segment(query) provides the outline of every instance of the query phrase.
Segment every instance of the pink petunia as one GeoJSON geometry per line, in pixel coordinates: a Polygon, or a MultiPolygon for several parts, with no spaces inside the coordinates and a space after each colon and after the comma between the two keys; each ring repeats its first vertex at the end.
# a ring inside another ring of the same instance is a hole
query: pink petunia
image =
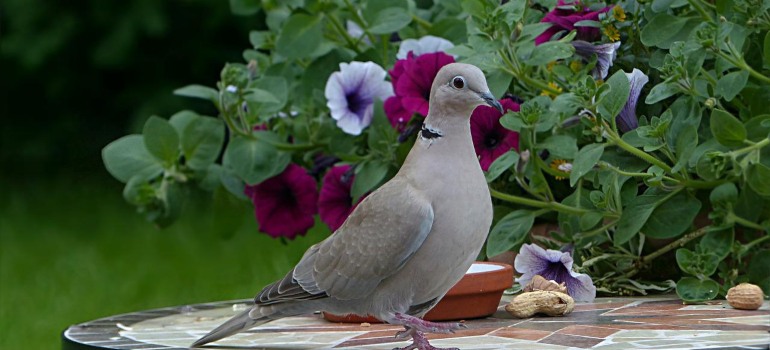
{"type": "MultiPolygon", "coordinates": [[[[493,107],[485,106],[479,106],[474,111],[470,119],[471,129],[471,134],[475,150],[479,160],[482,170],[487,171],[494,160],[506,152],[512,149],[518,150],[518,146],[519,136],[517,132],[506,129],[501,125],[499,121],[503,114],[493,107]]],[[[520,106],[511,99],[505,98],[500,101],[505,111],[519,111],[520,106]]]]}
{"type": "Polygon", "coordinates": [[[385,100],[384,110],[394,128],[402,132],[413,115],[418,114],[424,116],[428,115],[428,103],[431,86],[436,75],[441,67],[454,62],[454,58],[442,52],[427,53],[417,56],[410,50],[406,59],[398,60],[389,72],[395,95],[385,100]]]}
{"type": "Polygon", "coordinates": [[[350,170],[352,168],[348,165],[342,165],[331,168],[324,176],[318,203],[320,219],[333,231],[336,231],[344,222],[357,205],[357,203],[353,203],[351,192],[354,176],[350,170]]]}
{"type": "Polygon", "coordinates": [[[559,0],[555,8],[545,15],[541,22],[553,23],[551,27],[537,37],[535,40],[536,45],[549,41],[556,34],[563,31],[577,30],[577,34],[576,39],[591,42],[601,39],[601,33],[599,28],[584,26],[575,27],[575,23],[586,20],[598,21],[600,14],[608,12],[612,7],[605,7],[598,11],[590,11],[581,5],[579,1],[571,2],[568,3],[563,0],[559,0]],[[563,8],[573,6],[574,9],[563,8]]]}
{"type": "Polygon", "coordinates": [[[314,224],[314,216],[317,212],[318,195],[315,180],[301,167],[295,164],[290,164],[281,174],[266,180],[259,184],[246,186],[244,193],[252,200],[260,231],[266,233],[275,238],[282,237],[293,239],[298,235],[304,235],[314,224]]]}

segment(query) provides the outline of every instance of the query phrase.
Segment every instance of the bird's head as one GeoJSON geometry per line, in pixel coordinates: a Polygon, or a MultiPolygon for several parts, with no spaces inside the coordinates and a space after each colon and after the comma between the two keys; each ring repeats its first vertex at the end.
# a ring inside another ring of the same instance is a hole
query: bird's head
{"type": "Polygon", "coordinates": [[[444,115],[460,115],[469,117],[474,109],[479,105],[488,104],[503,113],[503,108],[490,92],[484,74],[480,69],[473,65],[461,63],[452,63],[441,68],[437,74],[432,85],[430,97],[430,105],[431,115],[435,107],[437,113],[444,115]]]}

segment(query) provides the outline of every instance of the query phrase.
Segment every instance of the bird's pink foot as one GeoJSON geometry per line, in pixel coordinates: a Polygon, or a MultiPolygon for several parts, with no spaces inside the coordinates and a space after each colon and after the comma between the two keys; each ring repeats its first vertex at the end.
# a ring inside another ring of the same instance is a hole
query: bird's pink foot
{"type": "Polygon", "coordinates": [[[403,333],[413,330],[428,333],[444,333],[442,334],[453,333],[457,330],[468,328],[465,324],[457,322],[443,322],[441,323],[426,321],[420,318],[400,313],[396,313],[394,317],[394,322],[390,322],[404,325],[408,329],[396,335],[398,337],[403,333]]]}
{"type": "Polygon", "coordinates": [[[431,345],[428,341],[423,332],[417,331],[412,328],[405,331],[398,333],[410,333],[413,339],[413,343],[411,345],[401,348],[395,348],[392,350],[460,350],[457,348],[438,348],[431,345]]]}

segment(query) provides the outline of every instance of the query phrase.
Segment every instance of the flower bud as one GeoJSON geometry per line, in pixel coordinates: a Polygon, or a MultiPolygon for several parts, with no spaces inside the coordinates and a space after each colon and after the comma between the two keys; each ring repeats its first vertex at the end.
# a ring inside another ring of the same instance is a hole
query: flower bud
{"type": "Polygon", "coordinates": [[[712,109],[716,106],[716,99],[712,97],[709,97],[704,103],[707,108],[712,109]]]}

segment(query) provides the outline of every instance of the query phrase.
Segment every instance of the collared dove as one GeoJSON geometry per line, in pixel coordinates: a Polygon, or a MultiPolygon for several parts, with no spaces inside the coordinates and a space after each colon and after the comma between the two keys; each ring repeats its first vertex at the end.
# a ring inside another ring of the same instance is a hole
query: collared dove
{"type": "Polygon", "coordinates": [[[372,315],[388,323],[403,325],[406,329],[395,335],[400,338],[413,337],[413,344],[402,349],[437,349],[430,345],[424,333],[448,333],[463,327],[462,323],[435,323],[421,319],[463,276],[480,252],[492,222],[492,206],[489,192],[472,143],[469,119],[474,108],[486,103],[502,111],[502,106],[490,93],[483,73],[476,66],[454,63],[443,67],[438,73],[431,87],[429,112],[417,139],[399,172],[390,180],[363,200],[338,230],[325,240],[309,248],[297,265],[282,279],[264,288],[256,297],[254,306],[229,320],[195,342],[192,346],[197,347],[248,329],[266,321],[320,310],[338,314],[372,315]]]}

